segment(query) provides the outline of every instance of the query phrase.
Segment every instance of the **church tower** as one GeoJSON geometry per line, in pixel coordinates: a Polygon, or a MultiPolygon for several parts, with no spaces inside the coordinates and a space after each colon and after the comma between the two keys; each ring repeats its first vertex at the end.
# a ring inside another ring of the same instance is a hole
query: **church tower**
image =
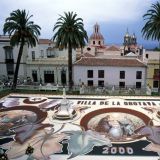
{"type": "Polygon", "coordinates": [[[133,45],[137,45],[137,39],[135,35],[135,34],[134,32],[131,38],[132,43],[133,45]]]}
{"type": "Polygon", "coordinates": [[[96,23],[94,26],[93,33],[90,37],[89,42],[90,45],[95,46],[103,46],[104,44],[104,39],[101,33],[100,32],[100,26],[96,23]]]}
{"type": "Polygon", "coordinates": [[[133,35],[129,35],[128,29],[127,27],[127,31],[124,37],[124,42],[123,43],[124,49],[123,53],[124,51],[124,55],[130,52],[136,53],[134,52],[136,52],[137,44],[137,39],[134,32],[133,35]]]}
{"type": "Polygon", "coordinates": [[[127,30],[127,31],[124,37],[124,44],[123,42],[124,46],[127,46],[131,44],[131,38],[128,31],[128,27],[127,30]]]}
{"type": "Polygon", "coordinates": [[[124,46],[135,45],[136,47],[137,43],[137,39],[134,32],[133,35],[129,35],[128,28],[127,31],[124,37],[124,42],[123,44],[124,46]]]}

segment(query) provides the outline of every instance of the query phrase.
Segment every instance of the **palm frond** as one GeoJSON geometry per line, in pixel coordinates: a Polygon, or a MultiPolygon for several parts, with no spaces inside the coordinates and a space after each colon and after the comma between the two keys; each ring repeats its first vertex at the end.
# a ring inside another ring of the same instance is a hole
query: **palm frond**
{"type": "Polygon", "coordinates": [[[142,36],[146,39],[158,40],[159,42],[160,38],[160,3],[158,2],[154,4],[152,4],[151,9],[148,10],[146,14],[143,15],[143,17],[146,22],[144,26],[141,31],[142,31],[142,36]]]}
{"type": "Polygon", "coordinates": [[[22,39],[25,39],[25,41],[28,45],[29,46],[36,46],[35,41],[38,41],[38,38],[37,38],[40,34],[40,30],[41,30],[40,26],[36,25],[33,21],[30,21],[30,18],[34,16],[33,15],[29,15],[29,11],[27,14],[25,10],[19,10],[19,9],[10,13],[10,17],[6,18],[5,23],[3,29],[4,34],[5,34],[9,33],[7,34],[11,37],[15,37],[11,39],[11,45],[19,45],[22,41],[22,39]],[[18,39],[18,42],[12,42],[13,41],[17,41],[18,39]],[[17,36],[19,37],[16,38],[16,36],[17,36]],[[32,38],[33,40],[30,39],[32,38]],[[33,41],[33,45],[32,43],[33,41]]]}

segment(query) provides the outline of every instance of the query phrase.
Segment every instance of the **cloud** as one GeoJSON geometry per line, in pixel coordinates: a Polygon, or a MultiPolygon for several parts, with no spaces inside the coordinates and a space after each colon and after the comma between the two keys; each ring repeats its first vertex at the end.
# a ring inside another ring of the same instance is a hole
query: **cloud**
{"type": "Polygon", "coordinates": [[[81,0],[77,1],[73,0],[29,0],[25,1],[19,0],[1,0],[0,11],[0,32],[2,32],[2,28],[4,23],[5,18],[8,17],[10,12],[17,9],[25,9],[29,11],[29,13],[34,15],[33,18],[36,24],[40,25],[42,29],[41,34],[42,32],[42,36],[51,37],[51,34],[53,34],[52,30],[55,23],[60,14],[62,15],[64,11],[68,12],[69,11],[73,11],[77,13],[79,17],[83,18],[85,26],[87,30],[92,30],[92,27],[95,22],[102,23],[110,23],[114,22],[119,23],[127,23],[135,21],[142,18],[142,15],[146,12],[146,8],[150,7],[151,3],[155,2],[153,1],[155,0],[81,0]]]}

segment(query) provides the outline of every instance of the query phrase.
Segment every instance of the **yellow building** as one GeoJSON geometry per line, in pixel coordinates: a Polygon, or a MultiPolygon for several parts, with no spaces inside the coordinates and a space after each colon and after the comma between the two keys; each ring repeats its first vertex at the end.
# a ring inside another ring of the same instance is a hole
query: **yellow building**
{"type": "Polygon", "coordinates": [[[147,65],[147,84],[151,87],[153,92],[158,92],[158,90],[160,83],[160,63],[159,59],[155,60],[148,60],[147,65]]]}

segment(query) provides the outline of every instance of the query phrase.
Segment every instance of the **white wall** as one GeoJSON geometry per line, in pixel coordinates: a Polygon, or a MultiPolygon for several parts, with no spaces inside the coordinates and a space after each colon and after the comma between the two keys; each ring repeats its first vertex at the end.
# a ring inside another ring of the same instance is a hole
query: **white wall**
{"type": "Polygon", "coordinates": [[[160,56],[160,51],[152,51],[144,50],[143,55],[143,60],[144,62],[148,62],[148,60],[159,60],[160,56]],[[148,58],[146,58],[146,54],[148,54],[148,58]]]}
{"type": "Polygon", "coordinates": [[[104,80],[104,85],[119,85],[120,80],[125,82],[125,85],[136,85],[136,82],[142,82],[142,86],[145,85],[146,81],[145,83],[146,68],[144,67],[121,67],[103,66],[80,66],[74,65],[73,70],[73,75],[74,83],[75,85],[79,85],[80,81],[85,83],[87,86],[87,82],[88,80],[92,80],[94,81],[94,85],[97,86],[98,84],[98,80],[104,80]],[[87,70],[94,70],[93,77],[94,78],[87,78],[87,70]],[[98,78],[98,70],[105,70],[104,77],[105,78],[98,78]],[[136,71],[142,71],[142,79],[136,79],[136,71]],[[125,79],[120,79],[120,71],[125,71],[125,79]]]}
{"type": "MultiPolygon", "coordinates": [[[[31,48],[31,47],[29,48],[28,53],[28,59],[31,60],[32,60],[32,51],[35,51],[35,58],[37,59],[41,57],[41,50],[45,51],[44,52],[44,58],[47,58],[47,51],[48,47],[54,47],[54,44],[51,45],[47,44],[37,44],[36,47],[31,48]]],[[[58,48],[54,48],[54,50],[52,50],[52,53],[54,53],[55,57],[63,57],[67,59],[68,57],[68,49],[59,50],[58,48]]],[[[74,63],[76,59],[76,52],[73,48],[72,53],[72,59],[74,63]]]]}
{"type": "MultiPolygon", "coordinates": [[[[5,51],[3,47],[6,46],[10,46],[10,42],[0,42],[0,75],[3,75],[7,76],[7,72],[5,60],[6,56],[5,58],[5,51]]],[[[26,61],[28,49],[26,45],[25,47],[24,45],[23,52],[21,59],[21,62],[19,70],[19,75],[27,76],[26,75],[26,70],[25,65],[26,67],[26,61]]],[[[18,47],[16,46],[14,47],[13,48],[13,52],[14,66],[14,70],[15,70],[17,59],[19,51],[19,45],[18,47]]]]}

